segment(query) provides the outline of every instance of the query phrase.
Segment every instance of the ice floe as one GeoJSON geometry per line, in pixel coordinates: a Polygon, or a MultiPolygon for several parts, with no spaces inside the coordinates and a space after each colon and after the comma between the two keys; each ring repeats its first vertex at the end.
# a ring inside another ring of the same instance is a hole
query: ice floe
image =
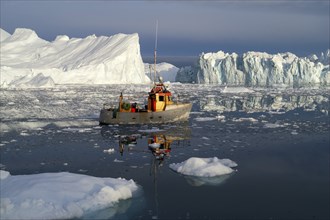
{"type": "Polygon", "coordinates": [[[192,157],[181,163],[173,163],[169,165],[170,168],[175,171],[182,174],[191,176],[206,177],[213,177],[231,173],[234,171],[232,168],[237,166],[237,163],[229,159],[218,159],[217,157],[209,158],[202,158],[192,157]]]}
{"type": "Polygon", "coordinates": [[[204,122],[206,121],[210,121],[217,120],[219,119],[215,117],[198,117],[194,119],[197,121],[204,122]]]}
{"type": "Polygon", "coordinates": [[[0,170],[1,208],[1,219],[59,219],[80,218],[91,212],[113,206],[121,200],[130,199],[139,188],[135,182],[131,180],[108,178],[99,178],[80,174],[76,174],[64,172],[58,173],[47,173],[28,175],[21,175],[13,176],[7,171],[0,170]]]}
{"type": "Polygon", "coordinates": [[[104,154],[105,153],[111,154],[115,152],[115,149],[113,148],[109,148],[111,149],[103,150],[104,154]]]}
{"type": "Polygon", "coordinates": [[[254,122],[258,122],[258,120],[254,118],[250,117],[248,118],[235,118],[231,121],[238,122],[242,122],[247,121],[254,122]]]}
{"type": "Polygon", "coordinates": [[[264,126],[264,128],[277,128],[284,127],[286,126],[278,123],[266,123],[264,126]]]}

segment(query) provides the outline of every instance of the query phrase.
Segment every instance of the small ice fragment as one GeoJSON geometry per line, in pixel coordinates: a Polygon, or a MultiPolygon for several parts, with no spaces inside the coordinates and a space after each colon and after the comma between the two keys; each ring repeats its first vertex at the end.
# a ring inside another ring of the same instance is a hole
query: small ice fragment
{"type": "Polygon", "coordinates": [[[84,173],[88,171],[89,170],[79,169],[78,172],[80,172],[84,173]]]}
{"type": "Polygon", "coordinates": [[[113,148],[109,148],[111,149],[103,150],[104,153],[108,153],[111,154],[115,152],[115,149],[113,148]]]}
{"type": "Polygon", "coordinates": [[[21,132],[20,135],[23,136],[29,136],[29,134],[24,132],[21,132]]]}
{"type": "Polygon", "coordinates": [[[217,120],[217,118],[215,117],[198,117],[194,119],[197,121],[202,122],[217,120]]]}
{"type": "Polygon", "coordinates": [[[216,119],[220,120],[224,120],[225,118],[226,117],[222,115],[218,115],[217,117],[216,115],[216,119]]]}

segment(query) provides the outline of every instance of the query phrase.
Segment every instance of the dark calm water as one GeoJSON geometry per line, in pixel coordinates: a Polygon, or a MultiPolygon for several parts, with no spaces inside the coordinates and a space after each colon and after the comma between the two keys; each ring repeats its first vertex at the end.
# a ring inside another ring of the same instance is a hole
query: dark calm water
{"type": "MultiPolygon", "coordinates": [[[[115,91],[120,91],[123,87],[67,87],[45,90],[14,91],[10,90],[2,91],[1,106],[2,117],[1,134],[1,169],[7,170],[13,175],[66,171],[100,177],[121,177],[134,180],[142,187],[141,192],[132,199],[121,202],[115,207],[94,213],[84,218],[143,219],[329,219],[330,190],[329,169],[330,154],[329,149],[329,89],[292,90],[279,90],[257,89],[250,93],[225,93],[220,92],[223,88],[216,86],[190,85],[188,90],[185,85],[173,85],[172,90],[180,94],[180,99],[193,102],[193,108],[189,122],[181,124],[126,126],[98,126],[97,117],[98,105],[105,101],[117,101],[115,91]],[[238,164],[237,171],[230,175],[206,179],[183,176],[172,171],[167,166],[171,163],[181,162],[191,157],[208,157],[229,158],[238,164]],[[156,155],[148,147],[148,142],[156,139],[165,141],[166,152],[162,155],[156,155]],[[20,105],[28,105],[28,110],[19,115],[20,105]],[[115,149],[114,153],[108,153],[103,150],[115,149]],[[76,101],[85,93],[83,100],[76,101]],[[48,108],[46,101],[53,104],[48,108]],[[101,92],[111,94],[100,96],[101,92]],[[19,99],[24,96],[24,100],[19,99]]],[[[130,94],[133,98],[142,94],[143,87],[139,88],[126,88],[126,94],[130,94]]]]}

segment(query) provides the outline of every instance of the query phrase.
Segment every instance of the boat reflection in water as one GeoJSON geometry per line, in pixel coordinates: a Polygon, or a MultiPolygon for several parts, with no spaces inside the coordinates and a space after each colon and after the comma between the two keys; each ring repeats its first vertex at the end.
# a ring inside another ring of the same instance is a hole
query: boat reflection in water
{"type": "Polygon", "coordinates": [[[171,149],[171,145],[175,145],[175,148],[179,148],[184,147],[190,145],[191,129],[187,123],[183,123],[179,125],[167,125],[160,128],[151,127],[151,129],[147,127],[121,126],[103,126],[101,130],[101,134],[104,139],[111,142],[118,142],[118,150],[123,157],[125,151],[130,152],[150,153],[151,152],[155,159],[161,161],[170,156],[171,149]]]}
{"type": "MultiPolygon", "coordinates": [[[[123,157],[125,151],[130,153],[134,152],[152,154],[153,156],[150,169],[150,175],[154,177],[154,181],[156,184],[157,175],[159,168],[164,165],[165,160],[171,156],[171,154],[180,152],[182,147],[186,147],[190,145],[191,130],[189,126],[185,125],[181,126],[176,126],[164,129],[148,129],[142,130],[132,127],[102,127],[101,133],[104,138],[118,140],[119,149],[118,150],[123,157]],[[174,152],[172,150],[173,147],[174,152]]],[[[183,175],[189,185],[194,186],[217,186],[226,182],[234,173],[228,174],[212,177],[202,177],[183,175]]]]}
{"type": "Polygon", "coordinates": [[[171,150],[171,144],[173,141],[173,139],[170,139],[166,137],[166,136],[162,134],[157,134],[159,135],[152,135],[152,136],[148,138],[148,147],[157,160],[162,161],[166,158],[164,157],[169,157],[171,150]]]}

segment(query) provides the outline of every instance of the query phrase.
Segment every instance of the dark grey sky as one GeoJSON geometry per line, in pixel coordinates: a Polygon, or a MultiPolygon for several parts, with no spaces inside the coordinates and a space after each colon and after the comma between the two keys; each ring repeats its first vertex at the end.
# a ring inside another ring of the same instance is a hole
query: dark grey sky
{"type": "Polygon", "coordinates": [[[321,52],[329,48],[329,1],[307,0],[291,0],[273,1],[269,0],[209,1],[99,1],[15,1],[1,1],[1,28],[12,34],[16,27],[32,28],[41,38],[51,41],[58,35],[66,34],[70,37],[85,37],[92,34],[101,35],[112,35],[118,33],[139,33],[142,55],[152,55],[155,37],[155,22],[159,20],[158,45],[158,52],[159,56],[197,55],[203,52],[214,52],[221,50],[240,53],[253,50],[274,53],[289,51],[302,56],[321,52]]]}

